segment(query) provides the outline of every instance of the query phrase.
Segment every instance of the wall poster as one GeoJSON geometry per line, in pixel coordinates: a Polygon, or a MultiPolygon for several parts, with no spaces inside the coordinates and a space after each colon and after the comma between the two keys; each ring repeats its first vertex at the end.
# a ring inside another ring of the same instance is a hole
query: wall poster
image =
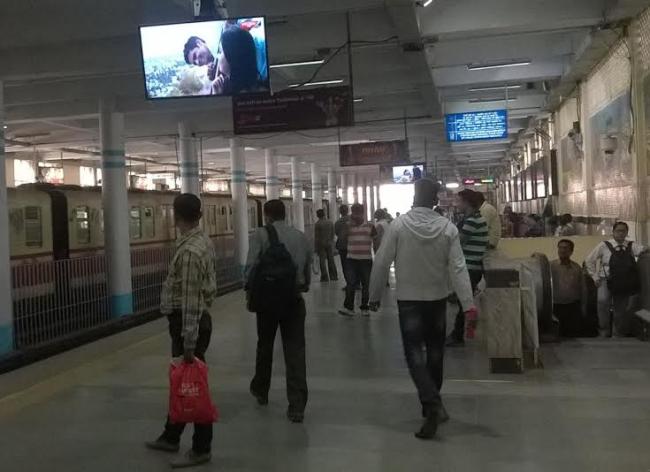
{"type": "Polygon", "coordinates": [[[632,181],[634,168],[631,151],[633,136],[630,101],[630,95],[629,90],[590,118],[590,127],[591,153],[593,172],[593,183],[595,187],[611,187],[625,185],[632,181]]]}

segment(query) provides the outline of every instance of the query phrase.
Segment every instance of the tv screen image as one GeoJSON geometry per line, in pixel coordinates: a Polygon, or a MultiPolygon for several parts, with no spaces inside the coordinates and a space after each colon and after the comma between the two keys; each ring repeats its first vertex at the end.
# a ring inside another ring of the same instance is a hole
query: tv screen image
{"type": "Polygon", "coordinates": [[[415,165],[401,166],[395,166],[392,168],[393,174],[393,183],[412,183],[421,178],[424,174],[424,166],[419,164],[413,164],[415,165]]]}
{"type": "Polygon", "coordinates": [[[208,96],[229,96],[255,92],[270,92],[268,58],[266,41],[265,18],[258,17],[140,27],[140,34],[146,94],[148,99],[208,96]]]}

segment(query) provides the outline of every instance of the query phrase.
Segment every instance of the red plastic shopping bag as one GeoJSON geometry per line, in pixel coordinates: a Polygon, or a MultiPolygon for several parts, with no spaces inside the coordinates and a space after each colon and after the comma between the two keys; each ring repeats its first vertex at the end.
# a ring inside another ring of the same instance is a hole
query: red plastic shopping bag
{"type": "Polygon", "coordinates": [[[172,362],[170,366],[170,385],[169,416],[172,423],[198,423],[202,424],[213,423],[218,420],[218,411],[211,399],[208,382],[208,366],[197,358],[193,363],[189,364],[184,362],[178,363],[172,362]]]}

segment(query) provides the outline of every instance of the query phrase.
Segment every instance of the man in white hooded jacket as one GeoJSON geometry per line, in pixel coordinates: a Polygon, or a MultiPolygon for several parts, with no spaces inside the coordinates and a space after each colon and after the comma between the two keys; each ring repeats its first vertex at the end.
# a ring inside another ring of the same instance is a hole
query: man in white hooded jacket
{"type": "Polygon", "coordinates": [[[459,239],[458,230],[450,221],[433,210],[440,185],[426,178],[415,182],[415,196],[413,209],[393,222],[376,256],[371,275],[370,292],[370,309],[377,311],[385,287],[391,264],[395,261],[398,306],[401,331],[406,360],[420,399],[425,423],[415,436],[421,439],[434,438],[439,424],[449,419],[440,396],[443,378],[443,361],[446,332],[446,306],[450,288],[456,293],[464,311],[475,310],[471,285],[459,239]]]}

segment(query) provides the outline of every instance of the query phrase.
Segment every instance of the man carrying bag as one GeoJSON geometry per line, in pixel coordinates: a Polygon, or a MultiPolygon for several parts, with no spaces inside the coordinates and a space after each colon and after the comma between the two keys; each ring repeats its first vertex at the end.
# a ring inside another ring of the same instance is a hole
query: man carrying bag
{"type": "MultiPolygon", "coordinates": [[[[161,313],[168,317],[171,342],[172,357],[182,357],[185,364],[197,363],[196,358],[205,363],[205,354],[209,345],[212,329],[211,317],[208,311],[217,294],[216,271],[216,256],[213,244],[200,228],[199,223],[202,215],[200,199],[192,194],[181,194],[174,201],[174,209],[175,221],[180,233],[175,254],[170,265],[169,272],[161,293],[161,313]]],[[[201,421],[194,424],[193,446],[183,458],[172,463],[172,467],[179,468],[196,466],[210,461],[211,457],[212,425],[213,421],[201,421]]],[[[168,452],[175,452],[179,450],[179,442],[186,423],[168,415],[164,432],[157,440],[146,443],[147,448],[168,452]]],[[[207,379],[199,383],[207,390],[207,379]]],[[[170,399],[179,394],[178,390],[171,392],[170,399]]],[[[170,388],[175,387],[173,374],[170,388]]],[[[201,395],[204,399],[207,392],[203,391],[201,395]]],[[[174,368],[184,370],[183,366],[174,368]]]]}
{"type": "Polygon", "coordinates": [[[281,332],[286,368],[286,383],[288,402],[287,416],[293,423],[302,423],[308,396],[306,377],[305,344],[305,304],[301,294],[308,291],[311,280],[312,253],[305,234],[285,224],[286,210],[281,200],[270,200],[264,205],[265,227],[257,229],[250,237],[245,277],[249,311],[256,312],[258,339],[255,375],[251,382],[250,391],[260,405],[267,405],[271,381],[274,341],[279,326],[281,332]]]}

